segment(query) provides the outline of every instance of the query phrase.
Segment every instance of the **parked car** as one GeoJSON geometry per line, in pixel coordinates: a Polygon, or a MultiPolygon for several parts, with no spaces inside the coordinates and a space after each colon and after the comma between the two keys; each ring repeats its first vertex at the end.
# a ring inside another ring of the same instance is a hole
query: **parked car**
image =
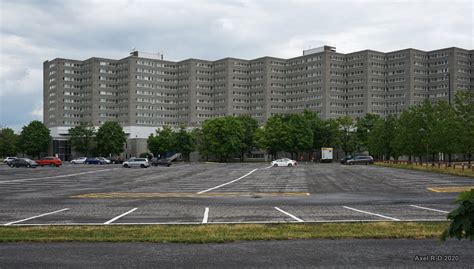
{"type": "Polygon", "coordinates": [[[278,159],[271,162],[271,165],[275,167],[282,166],[295,166],[297,165],[297,161],[286,158],[282,158],[284,159],[278,159]]]}
{"type": "Polygon", "coordinates": [[[374,162],[373,157],[371,156],[357,156],[353,158],[346,161],[346,164],[350,165],[359,164],[365,164],[365,165],[369,164],[373,164],[374,162]]]}
{"type": "Polygon", "coordinates": [[[59,158],[55,157],[46,157],[39,160],[36,160],[36,163],[41,166],[46,166],[46,165],[59,167],[60,166],[62,165],[62,161],[59,158]]]}
{"type": "Polygon", "coordinates": [[[39,165],[34,161],[30,159],[26,158],[18,158],[8,162],[8,165],[11,167],[20,167],[35,168],[39,165]]]}
{"type": "Polygon", "coordinates": [[[87,158],[88,157],[81,157],[71,160],[71,163],[74,164],[84,164],[87,158]]]}
{"type": "Polygon", "coordinates": [[[105,164],[107,163],[97,158],[93,157],[91,158],[87,158],[84,162],[84,164],[98,164],[100,165],[105,164]]]}
{"type": "Polygon", "coordinates": [[[11,161],[17,159],[17,157],[6,157],[3,161],[3,163],[7,164],[11,161]]]}
{"type": "Polygon", "coordinates": [[[124,168],[136,167],[147,168],[151,165],[150,164],[148,160],[149,159],[143,158],[132,158],[122,164],[124,168]]]}
{"type": "Polygon", "coordinates": [[[111,162],[111,161],[103,157],[98,157],[96,158],[100,160],[105,164],[110,164],[111,162]]]}
{"type": "Polygon", "coordinates": [[[341,165],[342,164],[346,164],[347,160],[354,158],[353,156],[349,155],[345,157],[340,160],[341,165]]]}
{"type": "Polygon", "coordinates": [[[171,167],[172,163],[169,159],[156,159],[156,158],[152,160],[151,165],[156,166],[160,165],[169,167],[170,165],[171,167]]]}
{"type": "Polygon", "coordinates": [[[111,161],[112,164],[121,164],[125,161],[120,157],[109,157],[107,158],[110,162],[111,161]]]}

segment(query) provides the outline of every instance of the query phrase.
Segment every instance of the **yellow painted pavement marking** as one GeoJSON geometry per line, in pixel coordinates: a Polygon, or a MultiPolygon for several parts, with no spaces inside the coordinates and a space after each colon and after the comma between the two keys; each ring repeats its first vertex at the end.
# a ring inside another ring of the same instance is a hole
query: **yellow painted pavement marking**
{"type": "Polygon", "coordinates": [[[448,186],[444,187],[434,187],[426,188],[429,190],[435,192],[459,192],[468,191],[472,189],[474,189],[474,186],[448,186]]]}
{"type": "Polygon", "coordinates": [[[132,199],[139,198],[193,198],[216,197],[262,197],[285,196],[309,196],[310,194],[306,192],[232,192],[210,193],[199,194],[188,192],[166,192],[159,193],[127,192],[111,192],[109,193],[91,193],[72,196],[69,198],[134,198],[132,199]]]}

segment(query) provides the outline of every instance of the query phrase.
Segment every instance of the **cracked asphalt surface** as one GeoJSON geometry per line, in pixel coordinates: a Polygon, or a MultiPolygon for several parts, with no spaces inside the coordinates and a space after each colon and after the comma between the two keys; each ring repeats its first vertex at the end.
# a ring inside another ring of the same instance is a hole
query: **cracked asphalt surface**
{"type": "MultiPolygon", "coordinates": [[[[305,222],[445,220],[447,212],[455,207],[451,203],[458,193],[437,193],[429,191],[428,187],[459,186],[473,186],[474,179],[416,171],[369,166],[345,166],[337,164],[301,164],[296,167],[273,168],[264,163],[227,164],[205,163],[178,163],[170,167],[153,167],[146,169],[125,169],[118,165],[90,166],[65,164],[61,167],[41,167],[34,169],[15,169],[0,164],[0,225],[42,225],[121,224],[157,224],[188,223],[199,224],[204,221],[205,208],[209,208],[207,223],[251,223],[298,222],[293,216],[305,222]]],[[[73,268],[159,267],[164,268],[189,267],[332,267],[364,267],[473,268],[473,246],[471,242],[450,240],[444,244],[434,240],[304,240],[239,242],[220,244],[82,243],[16,243],[0,244],[0,268],[62,267],[73,268]],[[458,256],[458,261],[415,261],[415,255],[430,257],[458,256]]]]}
{"type": "Polygon", "coordinates": [[[0,244],[1,267],[10,268],[118,268],[227,268],[313,268],[326,267],[361,268],[471,268],[474,263],[473,246],[471,242],[450,240],[442,243],[435,239],[421,240],[393,239],[343,240],[304,240],[239,242],[219,244],[164,244],[142,243],[64,243],[49,244],[45,243],[30,244],[26,243],[0,244]],[[426,261],[420,260],[426,257],[426,261]]]}
{"type": "Polygon", "coordinates": [[[474,185],[472,178],[371,166],[345,166],[338,164],[301,164],[296,167],[269,167],[267,163],[178,163],[170,167],[153,167],[146,169],[127,169],[117,165],[100,166],[94,165],[65,165],[61,167],[39,167],[35,169],[10,168],[4,165],[0,166],[0,225],[16,222],[12,225],[103,223],[134,208],[138,209],[116,220],[111,224],[142,223],[202,223],[205,207],[209,208],[209,223],[230,222],[295,222],[295,219],[275,209],[277,207],[305,221],[312,222],[337,221],[416,220],[444,220],[447,212],[455,208],[451,203],[458,193],[435,193],[426,189],[432,187],[474,185]],[[202,194],[196,194],[217,186],[221,186],[202,194]],[[49,214],[66,208],[66,210],[57,213],[49,214]],[[239,178],[236,182],[223,185],[239,178]],[[255,169],[253,173],[240,178],[255,169]]]}

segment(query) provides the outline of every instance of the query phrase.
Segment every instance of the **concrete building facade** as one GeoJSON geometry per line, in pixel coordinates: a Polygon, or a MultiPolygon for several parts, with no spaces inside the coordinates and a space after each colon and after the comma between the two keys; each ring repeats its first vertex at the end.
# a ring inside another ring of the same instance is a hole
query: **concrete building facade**
{"type": "MultiPolygon", "coordinates": [[[[177,62],[164,60],[161,54],[150,54],[133,51],[128,57],[117,60],[94,57],[83,61],[58,58],[44,63],[44,122],[58,142],[67,140],[67,130],[82,121],[91,121],[97,127],[107,121],[117,121],[124,127],[129,139],[125,158],[146,151],[146,138],[158,128],[166,125],[176,127],[183,125],[190,127],[200,126],[206,119],[228,115],[250,115],[262,123],[275,114],[299,113],[306,109],[316,112],[322,119],[335,118],[346,115],[356,118],[372,112],[381,116],[400,113],[411,105],[419,104],[426,99],[434,101],[453,99],[456,92],[462,90],[474,90],[474,51],[454,47],[432,51],[407,49],[386,53],[368,50],[346,54],[338,53],[334,47],[325,46],[304,51],[302,56],[286,59],[267,57],[250,60],[227,58],[214,61],[189,59],[177,62]]],[[[57,151],[66,146],[57,142],[57,151]]]]}

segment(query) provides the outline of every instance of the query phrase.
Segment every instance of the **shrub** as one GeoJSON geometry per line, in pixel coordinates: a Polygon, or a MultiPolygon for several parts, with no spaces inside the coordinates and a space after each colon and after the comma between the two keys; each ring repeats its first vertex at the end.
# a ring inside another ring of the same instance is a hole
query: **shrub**
{"type": "Polygon", "coordinates": [[[455,237],[460,240],[463,238],[468,239],[468,237],[471,242],[474,238],[474,189],[470,189],[472,190],[460,193],[454,203],[459,204],[459,207],[449,213],[447,217],[451,221],[450,225],[447,230],[443,232],[440,238],[443,241],[445,241],[447,237],[455,237]]]}

